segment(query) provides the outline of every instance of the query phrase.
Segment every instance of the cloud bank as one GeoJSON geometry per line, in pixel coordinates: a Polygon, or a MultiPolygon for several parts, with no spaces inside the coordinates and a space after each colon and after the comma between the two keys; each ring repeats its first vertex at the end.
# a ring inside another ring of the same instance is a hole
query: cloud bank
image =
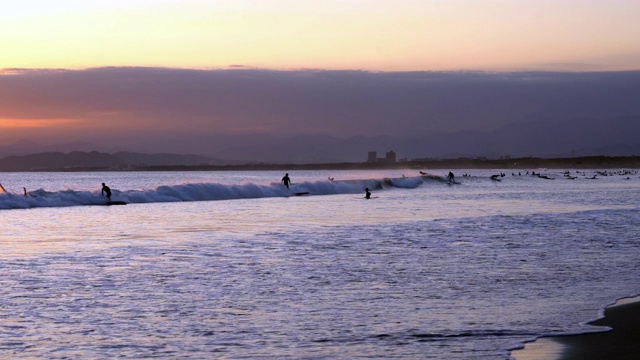
{"type": "Polygon", "coordinates": [[[212,143],[228,134],[268,134],[281,137],[321,135],[345,138],[353,136],[429,136],[437,133],[465,131],[491,131],[511,123],[587,116],[594,118],[639,114],[640,71],[583,73],[525,72],[501,73],[457,72],[381,72],[312,70],[282,71],[237,68],[220,70],[122,67],[79,70],[6,71],[0,77],[0,142],[8,142],[23,138],[48,142],[81,140],[154,151],[204,152],[215,147],[212,143]]]}

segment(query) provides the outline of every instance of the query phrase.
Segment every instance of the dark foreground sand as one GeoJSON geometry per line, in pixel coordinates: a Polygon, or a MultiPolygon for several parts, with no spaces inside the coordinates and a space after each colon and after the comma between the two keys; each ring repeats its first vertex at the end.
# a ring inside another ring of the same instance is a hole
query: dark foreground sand
{"type": "Polygon", "coordinates": [[[592,325],[612,327],[612,331],[579,335],[548,337],[543,337],[532,343],[526,344],[524,350],[512,351],[512,356],[519,360],[535,360],[558,359],[567,360],[571,359],[590,360],[616,360],[640,359],[640,296],[632,299],[618,302],[617,304],[606,309],[604,318],[590,323],[592,325]]]}

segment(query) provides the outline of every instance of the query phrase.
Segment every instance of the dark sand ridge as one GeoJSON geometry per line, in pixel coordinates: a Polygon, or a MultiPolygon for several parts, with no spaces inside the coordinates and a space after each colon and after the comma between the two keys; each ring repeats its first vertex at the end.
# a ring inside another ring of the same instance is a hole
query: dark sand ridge
{"type": "Polygon", "coordinates": [[[588,324],[609,327],[613,330],[603,332],[578,335],[543,337],[532,343],[526,344],[524,349],[513,351],[512,356],[518,360],[544,360],[548,359],[571,360],[575,359],[586,360],[621,360],[640,359],[640,297],[625,299],[606,309],[604,313],[605,317],[588,324]]]}

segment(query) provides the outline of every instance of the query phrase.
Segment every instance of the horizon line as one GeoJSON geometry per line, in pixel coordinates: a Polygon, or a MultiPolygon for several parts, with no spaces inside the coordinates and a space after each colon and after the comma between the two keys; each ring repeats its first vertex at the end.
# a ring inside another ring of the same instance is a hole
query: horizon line
{"type": "Polygon", "coordinates": [[[383,70],[348,68],[335,69],[329,68],[322,68],[302,67],[296,68],[258,67],[239,65],[195,67],[158,66],[142,65],[111,65],[107,66],[75,67],[62,68],[30,67],[12,67],[0,68],[0,76],[5,75],[18,75],[28,73],[41,73],[64,72],[117,69],[145,69],[168,70],[199,71],[253,71],[276,72],[284,73],[289,72],[345,72],[379,74],[399,74],[422,73],[457,74],[508,74],[529,73],[552,74],[571,74],[626,73],[640,72],[640,68],[635,69],[613,70],[559,70],[529,69],[506,69],[502,70],[476,69],[436,70],[431,69],[415,70],[383,70]]]}

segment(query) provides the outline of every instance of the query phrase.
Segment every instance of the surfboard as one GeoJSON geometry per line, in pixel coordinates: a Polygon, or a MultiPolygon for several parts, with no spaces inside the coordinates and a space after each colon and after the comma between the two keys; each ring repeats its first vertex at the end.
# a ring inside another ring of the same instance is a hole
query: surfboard
{"type": "Polygon", "coordinates": [[[113,205],[127,205],[127,203],[123,201],[109,201],[104,204],[108,206],[113,205]]]}
{"type": "Polygon", "coordinates": [[[296,192],[292,194],[296,196],[308,195],[310,193],[308,192],[296,192]]]}

